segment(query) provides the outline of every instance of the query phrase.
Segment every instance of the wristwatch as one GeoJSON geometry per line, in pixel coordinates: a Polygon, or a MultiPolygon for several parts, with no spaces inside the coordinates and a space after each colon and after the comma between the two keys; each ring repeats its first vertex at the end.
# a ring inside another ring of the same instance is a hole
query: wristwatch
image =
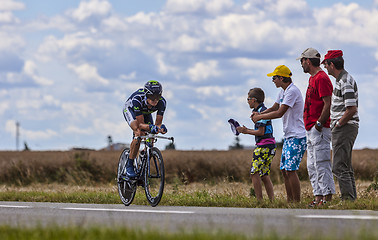
{"type": "Polygon", "coordinates": [[[321,122],[317,121],[316,124],[318,127],[323,127],[323,124],[321,122]]]}

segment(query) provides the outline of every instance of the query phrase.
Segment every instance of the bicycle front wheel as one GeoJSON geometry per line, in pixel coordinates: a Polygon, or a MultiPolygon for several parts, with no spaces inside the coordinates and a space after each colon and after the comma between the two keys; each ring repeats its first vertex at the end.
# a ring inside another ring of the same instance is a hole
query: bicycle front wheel
{"type": "Polygon", "coordinates": [[[128,158],[128,150],[125,149],[122,153],[120,157],[118,165],[117,178],[118,191],[120,198],[122,202],[125,206],[129,206],[132,202],[134,199],[136,191],[136,185],[135,181],[126,180],[122,178],[124,176],[125,172],[125,168],[126,162],[128,158]]]}
{"type": "Polygon", "coordinates": [[[145,187],[145,191],[147,199],[151,206],[157,206],[161,199],[163,194],[165,177],[164,166],[162,155],[159,149],[153,146],[150,157],[148,160],[145,172],[144,171],[145,187]]]}

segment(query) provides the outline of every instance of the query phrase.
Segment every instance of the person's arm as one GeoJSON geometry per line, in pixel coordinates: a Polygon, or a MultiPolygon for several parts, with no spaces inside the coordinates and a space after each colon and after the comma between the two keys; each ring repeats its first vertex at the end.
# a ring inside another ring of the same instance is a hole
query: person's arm
{"type": "Polygon", "coordinates": [[[318,120],[322,125],[321,127],[317,126],[317,124],[315,124],[315,128],[319,131],[321,131],[323,127],[324,124],[326,123],[330,116],[331,97],[332,96],[324,96],[326,97],[322,97],[324,104],[321,114],[318,120]]]}
{"type": "MultiPolygon", "coordinates": [[[[285,114],[289,107],[288,105],[282,104],[281,105],[277,110],[274,110],[270,112],[266,113],[266,111],[260,114],[255,114],[252,116],[252,120],[255,122],[256,122],[262,119],[268,120],[271,119],[275,119],[280,118],[285,114]]],[[[278,105],[276,102],[274,105],[278,105]]]]}
{"type": "Polygon", "coordinates": [[[156,119],[155,124],[156,125],[159,127],[162,125],[163,119],[163,115],[156,115],[156,119]]]}
{"type": "Polygon", "coordinates": [[[264,135],[265,129],[265,127],[264,126],[260,126],[257,130],[251,129],[248,128],[243,125],[241,128],[241,126],[237,127],[237,131],[244,134],[248,134],[257,136],[261,136],[264,135]]]}
{"type": "Polygon", "coordinates": [[[277,111],[279,108],[280,107],[278,103],[275,102],[272,107],[271,107],[267,109],[260,113],[264,114],[267,113],[274,111],[277,111]]]}
{"type": "Polygon", "coordinates": [[[136,120],[138,124],[139,128],[139,130],[149,131],[149,125],[144,123],[144,118],[143,114],[141,115],[136,116],[136,120]]]}
{"type": "Polygon", "coordinates": [[[252,112],[252,113],[250,117],[252,120],[253,115],[256,115],[264,113],[268,113],[273,111],[277,111],[279,108],[279,104],[277,103],[273,103],[275,104],[271,107],[267,109],[260,113],[258,112],[254,112],[256,111],[252,112]]]}
{"type": "Polygon", "coordinates": [[[156,117],[156,122],[155,120],[156,126],[158,126],[159,127],[158,132],[164,134],[167,132],[167,128],[164,126],[163,125],[163,115],[161,115],[157,114],[156,117]]]}
{"type": "Polygon", "coordinates": [[[346,110],[342,117],[338,120],[338,124],[335,125],[338,127],[345,125],[354,115],[357,111],[357,107],[355,106],[348,106],[346,109],[346,110]]]}

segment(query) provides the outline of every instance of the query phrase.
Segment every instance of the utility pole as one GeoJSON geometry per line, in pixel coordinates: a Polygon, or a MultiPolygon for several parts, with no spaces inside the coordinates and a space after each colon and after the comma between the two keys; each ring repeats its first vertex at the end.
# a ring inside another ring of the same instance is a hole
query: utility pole
{"type": "Polygon", "coordinates": [[[16,150],[19,151],[19,134],[20,136],[19,130],[19,126],[20,126],[19,122],[16,122],[16,150]]]}

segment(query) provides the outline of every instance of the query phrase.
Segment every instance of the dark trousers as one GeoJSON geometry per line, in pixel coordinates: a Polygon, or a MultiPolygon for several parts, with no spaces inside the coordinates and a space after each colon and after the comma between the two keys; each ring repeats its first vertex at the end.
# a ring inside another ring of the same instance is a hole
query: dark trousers
{"type": "Polygon", "coordinates": [[[358,126],[351,124],[347,124],[341,127],[334,127],[332,130],[332,134],[333,164],[332,171],[338,181],[341,194],[341,198],[344,200],[355,200],[357,197],[355,182],[354,173],[352,166],[352,151],[354,143],[358,133],[358,126]]]}

